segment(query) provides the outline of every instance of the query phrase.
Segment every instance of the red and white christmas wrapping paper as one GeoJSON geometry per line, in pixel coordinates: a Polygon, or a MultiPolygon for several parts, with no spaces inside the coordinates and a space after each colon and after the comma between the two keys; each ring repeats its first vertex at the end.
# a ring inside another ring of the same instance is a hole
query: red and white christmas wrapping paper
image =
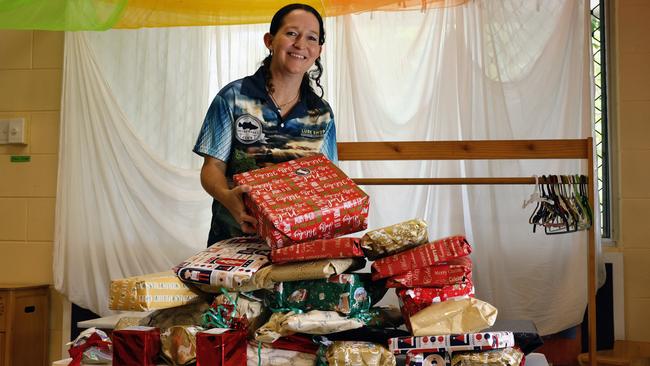
{"type": "Polygon", "coordinates": [[[471,253],[471,247],[464,236],[458,235],[437,240],[394,255],[376,260],[371,267],[373,281],[376,280],[399,275],[415,269],[427,267],[453,259],[466,256],[471,253]]]}
{"type": "Polygon", "coordinates": [[[505,348],[515,346],[514,336],[512,332],[480,332],[476,333],[458,334],[432,336],[418,336],[391,338],[388,341],[388,349],[395,354],[404,354],[414,350],[421,351],[438,352],[445,351],[449,352],[464,351],[480,351],[505,348]]]}
{"type": "Polygon", "coordinates": [[[301,158],[235,175],[232,180],[238,185],[248,185],[252,187],[251,191],[245,196],[244,201],[249,211],[258,221],[257,228],[258,232],[274,250],[298,243],[319,239],[327,239],[367,229],[369,197],[348,177],[322,154],[301,158]]]}
{"type": "Polygon", "coordinates": [[[386,285],[387,288],[420,287],[440,287],[462,282],[466,280],[471,280],[472,264],[470,257],[465,256],[432,266],[414,269],[399,275],[388,278],[386,285]]]}
{"type": "Polygon", "coordinates": [[[414,315],[434,303],[440,303],[440,302],[463,297],[474,297],[474,288],[472,282],[467,282],[445,286],[439,288],[431,287],[400,289],[396,291],[398,297],[400,309],[406,326],[409,332],[413,332],[410,319],[414,315]]]}
{"type": "Polygon", "coordinates": [[[277,249],[272,249],[271,254],[271,261],[274,263],[283,263],[296,262],[320,259],[333,259],[359,257],[364,257],[358,238],[345,238],[321,239],[303,243],[300,243],[277,249]]]}
{"type": "Polygon", "coordinates": [[[431,287],[400,289],[396,291],[399,300],[400,308],[405,318],[409,317],[414,314],[434,303],[445,301],[449,299],[467,296],[474,297],[474,285],[469,281],[452,285],[443,286],[439,288],[431,287]]]}

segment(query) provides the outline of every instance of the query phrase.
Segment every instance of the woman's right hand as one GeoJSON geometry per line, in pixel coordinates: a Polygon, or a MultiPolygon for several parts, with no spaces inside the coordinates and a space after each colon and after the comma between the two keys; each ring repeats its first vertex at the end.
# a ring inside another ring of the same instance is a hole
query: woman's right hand
{"type": "Polygon", "coordinates": [[[240,226],[242,231],[247,234],[252,234],[256,233],[257,221],[254,217],[247,214],[243,201],[243,194],[250,192],[251,187],[247,185],[240,186],[237,186],[231,189],[222,189],[216,188],[215,197],[230,213],[240,226]]]}
{"type": "Polygon", "coordinates": [[[247,234],[252,234],[256,233],[257,220],[253,217],[247,214],[243,202],[243,195],[251,190],[251,187],[247,185],[237,186],[233,188],[229,188],[225,175],[226,165],[223,161],[209,156],[205,156],[203,165],[201,171],[201,183],[205,190],[225,207],[240,226],[242,231],[247,234]]]}

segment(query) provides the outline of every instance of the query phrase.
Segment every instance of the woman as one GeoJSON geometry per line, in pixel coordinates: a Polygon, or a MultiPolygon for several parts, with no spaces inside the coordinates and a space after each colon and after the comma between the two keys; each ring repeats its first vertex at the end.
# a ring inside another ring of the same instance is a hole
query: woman
{"type": "Polygon", "coordinates": [[[279,9],[272,19],[269,32],[264,35],[264,44],[270,51],[255,74],[230,83],[217,94],[208,111],[193,151],[205,158],[201,173],[201,185],[214,199],[212,208],[213,216],[208,239],[208,245],[230,237],[255,233],[256,220],[245,212],[242,195],[250,190],[249,186],[232,187],[231,176],[237,173],[317,153],[323,153],[332,161],[337,162],[336,137],[333,114],[329,105],[322,98],[323,92],[320,82],[323,68],[320,62],[320,56],[325,39],[322,17],[313,7],[302,4],[291,4],[279,9]],[[312,81],[318,90],[318,94],[312,87],[312,81]]]}

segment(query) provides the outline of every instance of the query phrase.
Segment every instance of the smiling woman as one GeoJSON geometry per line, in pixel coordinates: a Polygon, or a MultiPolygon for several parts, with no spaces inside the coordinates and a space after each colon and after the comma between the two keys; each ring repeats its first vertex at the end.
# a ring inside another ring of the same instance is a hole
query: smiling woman
{"type": "MultiPolygon", "coordinates": [[[[321,45],[324,41],[324,31],[322,22],[313,13],[300,9],[296,9],[284,15],[280,29],[273,29],[265,35],[264,41],[272,56],[270,68],[271,78],[276,80],[276,84],[281,83],[291,83],[294,74],[302,78],[320,56],[322,49],[321,45]]],[[[278,88],[277,93],[291,92],[290,88],[278,88]]],[[[275,24],[279,24],[278,18],[282,19],[283,14],[279,13],[275,16],[275,24]]],[[[271,85],[271,96],[280,100],[279,96],[275,95],[275,91],[271,85]]],[[[296,100],[298,94],[296,89],[296,97],[290,98],[289,102],[296,100]]]]}
{"type": "Polygon", "coordinates": [[[249,187],[244,185],[233,188],[231,178],[233,174],[301,157],[322,153],[332,161],[337,162],[336,135],[332,110],[324,99],[320,80],[323,70],[320,57],[325,39],[325,31],[321,15],[311,6],[304,4],[290,4],[277,11],[271,22],[269,32],[264,35],[263,40],[269,54],[255,74],[230,83],[217,94],[208,111],[193,151],[205,158],[201,173],[201,182],[203,187],[214,199],[212,208],[213,216],[208,239],[208,245],[227,238],[256,231],[256,220],[246,213],[242,201],[242,194],[248,191],[249,187]]]}

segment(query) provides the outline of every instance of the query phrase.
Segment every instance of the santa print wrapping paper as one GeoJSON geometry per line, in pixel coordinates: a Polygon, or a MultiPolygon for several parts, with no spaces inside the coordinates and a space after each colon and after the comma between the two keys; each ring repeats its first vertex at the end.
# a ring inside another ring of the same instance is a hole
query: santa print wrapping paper
{"type": "Polygon", "coordinates": [[[218,288],[224,288],[235,290],[248,283],[253,275],[261,268],[271,263],[268,258],[270,250],[259,237],[242,237],[224,240],[216,243],[174,267],[173,270],[182,281],[202,285],[206,285],[218,288]]]}
{"type": "Polygon", "coordinates": [[[459,235],[437,240],[394,255],[376,260],[371,266],[372,276],[373,280],[394,276],[416,269],[430,266],[453,259],[469,255],[471,252],[471,247],[464,236],[459,235]]]}
{"type": "Polygon", "coordinates": [[[276,284],[274,291],[270,298],[271,310],[276,311],[308,311],[312,310],[335,311],[354,317],[369,313],[371,305],[371,300],[359,274],[338,274],[327,279],[283,282],[276,284]]]}
{"type": "Polygon", "coordinates": [[[399,301],[401,310],[405,320],[414,314],[427,307],[433,303],[445,301],[449,299],[465,296],[474,297],[474,288],[472,282],[468,282],[445,286],[440,288],[430,287],[399,289],[396,291],[399,301]]]}
{"type": "Polygon", "coordinates": [[[120,330],[116,330],[112,333],[113,341],[113,366],[153,366],[157,365],[157,361],[161,347],[160,332],[159,328],[139,326],[133,326],[120,330]]]}
{"type": "Polygon", "coordinates": [[[480,351],[505,348],[515,346],[514,336],[512,332],[477,332],[479,333],[458,334],[431,336],[416,336],[392,338],[388,340],[388,349],[395,354],[405,354],[412,350],[436,352],[446,351],[450,352],[463,351],[480,351]]]}
{"type": "Polygon", "coordinates": [[[276,249],[272,249],[271,254],[271,261],[276,264],[280,263],[296,262],[320,259],[326,258],[331,259],[359,257],[363,257],[364,254],[359,243],[359,238],[335,238],[331,239],[322,239],[293,245],[276,249]]]}
{"type": "Polygon", "coordinates": [[[245,330],[234,330],[218,328],[214,328],[209,330],[197,333],[196,343],[197,347],[196,366],[211,366],[215,365],[224,366],[239,366],[247,364],[247,343],[245,330]]]}
{"type": "Polygon", "coordinates": [[[257,231],[273,249],[279,248],[316,239],[327,239],[363,230],[367,228],[369,198],[357,185],[322,154],[306,157],[235,175],[232,180],[238,185],[249,185],[253,189],[245,196],[244,201],[249,211],[258,221],[257,231]]]}
{"type": "Polygon", "coordinates": [[[387,279],[386,287],[392,288],[411,287],[440,287],[462,282],[466,280],[471,280],[472,263],[469,257],[465,256],[442,263],[427,267],[414,269],[396,276],[391,277],[387,279]]]}

